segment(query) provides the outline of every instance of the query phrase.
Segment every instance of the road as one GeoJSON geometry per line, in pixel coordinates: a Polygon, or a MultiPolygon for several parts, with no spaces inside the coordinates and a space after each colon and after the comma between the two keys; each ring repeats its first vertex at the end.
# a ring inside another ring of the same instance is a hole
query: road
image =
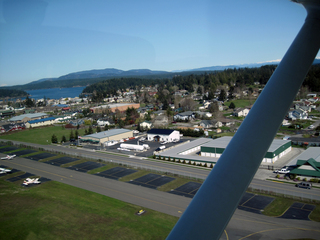
{"type": "MultiPolygon", "coordinates": [[[[57,181],[101,194],[140,206],[175,216],[180,217],[190,202],[190,198],[183,197],[172,194],[113,180],[93,175],[70,170],[52,165],[23,158],[17,157],[12,160],[1,160],[0,163],[9,167],[28,172],[57,181]]],[[[236,210],[221,239],[283,239],[303,237],[317,239],[320,233],[319,227],[319,223],[310,221],[292,220],[269,217],[259,214],[255,214],[239,210],[236,210]]]]}

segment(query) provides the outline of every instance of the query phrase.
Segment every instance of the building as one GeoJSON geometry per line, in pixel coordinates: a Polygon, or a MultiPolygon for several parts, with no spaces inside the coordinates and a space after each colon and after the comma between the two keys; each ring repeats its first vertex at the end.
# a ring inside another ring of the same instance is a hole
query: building
{"type": "Polygon", "coordinates": [[[294,174],[302,176],[311,177],[320,177],[320,147],[310,147],[290,162],[287,166],[291,169],[290,174],[294,174]]]}
{"type": "MultiPolygon", "coordinates": [[[[262,161],[262,162],[269,163],[273,163],[286,154],[291,151],[291,141],[289,140],[274,139],[262,161]]],[[[220,157],[232,138],[227,136],[225,137],[221,137],[202,145],[201,148],[201,156],[209,157],[218,158],[220,157]]]]}
{"type": "Polygon", "coordinates": [[[113,141],[119,141],[119,140],[133,137],[133,132],[132,130],[124,129],[112,129],[110,130],[101,132],[83,136],[82,138],[81,136],[81,141],[85,142],[89,142],[102,144],[106,142],[113,141]]]}
{"type": "Polygon", "coordinates": [[[29,121],[25,124],[26,128],[32,128],[46,126],[51,125],[55,123],[55,117],[51,117],[47,118],[43,118],[29,121]]]}
{"type": "Polygon", "coordinates": [[[186,121],[187,120],[191,120],[195,118],[195,113],[191,111],[187,111],[185,112],[179,113],[174,116],[173,119],[176,120],[186,121]]]}
{"type": "Polygon", "coordinates": [[[14,131],[21,130],[25,129],[25,124],[23,123],[8,123],[10,124],[5,124],[1,126],[0,127],[0,133],[2,133],[14,131]]]}
{"type": "Polygon", "coordinates": [[[233,115],[237,117],[244,117],[248,115],[249,111],[249,109],[247,108],[242,109],[244,108],[237,108],[235,109],[234,110],[233,115]]]}
{"type": "Polygon", "coordinates": [[[10,118],[9,121],[12,122],[26,122],[38,119],[45,118],[48,116],[46,113],[27,113],[29,114],[24,114],[10,118]]]}
{"type": "Polygon", "coordinates": [[[176,130],[166,129],[152,129],[147,132],[147,140],[150,141],[165,141],[169,142],[178,141],[180,140],[180,132],[176,130]]]}
{"type": "Polygon", "coordinates": [[[120,110],[118,111],[122,112],[126,111],[129,108],[133,108],[137,109],[140,108],[140,104],[132,103],[111,103],[113,104],[104,105],[91,108],[89,109],[94,113],[102,113],[103,111],[110,110],[112,112],[116,112],[116,110],[120,110]]]}

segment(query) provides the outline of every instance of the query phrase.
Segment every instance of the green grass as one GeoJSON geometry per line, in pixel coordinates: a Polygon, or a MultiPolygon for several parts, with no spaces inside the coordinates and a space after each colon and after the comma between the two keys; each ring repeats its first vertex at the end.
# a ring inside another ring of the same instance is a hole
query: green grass
{"type": "MultiPolygon", "coordinates": [[[[60,126],[49,126],[51,127],[40,128],[36,128],[28,129],[20,131],[13,132],[9,134],[5,134],[0,136],[0,139],[5,139],[9,140],[26,142],[39,144],[46,145],[51,144],[51,138],[54,133],[57,137],[59,143],[60,142],[62,138],[63,134],[68,140],[70,135],[71,131],[60,126]]],[[[79,135],[84,135],[85,131],[84,129],[79,129],[78,131],[79,135]]],[[[76,130],[73,130],[74,134],[76,130]]]]}
{"type": "Polygon", "coordinates": [[[16,184],[4,181],[2,178],[0,184],[1,193],[0,198],[1,209],[0,214],[0,233],[1,239],[97,239],[164,239],[169,233],[178,219],[178,218],[147,209],[146,215],[139,216],[134,214],[142,208],[139,206],[133,205],[95,193],[52,181],[41,185],[29,188],[24,188],[16,184]]]}
{"type": "Polygon", "coordinates": [[[229,106],[231,103],[232,101],[235,105],[237,109],[239,107],[242,108],[249,107],[251,105],[255,102],[255,98],[254,100],[238,99],[236,100],[231,100],[227,102],[224,103],[225,105],[229,107],[229,106]]]}

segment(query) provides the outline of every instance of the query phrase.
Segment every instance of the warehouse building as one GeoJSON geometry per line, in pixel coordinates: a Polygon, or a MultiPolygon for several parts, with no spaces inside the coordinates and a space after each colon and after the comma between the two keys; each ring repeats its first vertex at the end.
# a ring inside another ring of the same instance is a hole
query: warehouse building
{"type": "Polygon", "coordinates": [[[133,132],[132,130],[124,129],[112,129],[110,130],[101,132],[83,136],[81,139],[82,142],[97,143],[102,144],[109,141],[119,141],[119,140],[133,137],[133,132]]]}
{"type": "Polygon", "coordinates": [[[158,141],[156,142],[164,141],[168,142],[179,141],[180,139],[180,132],[176,130],[166,129],[152,129],[147,132],[147,140],[150,141],[158,141]]]}
{"type": "MultiPolygon", "coordinates": [[[[154,152],[155,156],[164,158],[169,159],[173,159],[176,161],[189,163],[194,164],[200,164],[204,166],[210,166],[218,161],[225,148],[226,148],[232,137],[223,137],[218,139],[204,138],[198,138],[194,141],[183,143],[176,147],[171,148],[162,150],[163,151],[154,152]]],[[[280,158],[286,154],[291,151],[291,140],[284,140],[274,139],[265,156],[262,162],[269,163],[273,163],[280,158]]]]}
{"type": "Polygon", "coordinates": [[[49,117],[47,118],[43,118],[29,121],[26,123],[25,124],[26,128],[31,128],[47,126],[51,125],[55,123],[55,117],[49,117]]]}
{"type": "MultiPolygon", "coordinates": [[[[274,139],[262,161],[262,162],[269,163],[273,163],[286,154],[291,151],[292,147],[291,146],[291,141],[289,140],[274,139]]],[[[201,156],[209,157],[218,158],[220,157],[232,138],[227,136],[226,137],[218,138],[205,144],[201,146],[201,156]]]]}

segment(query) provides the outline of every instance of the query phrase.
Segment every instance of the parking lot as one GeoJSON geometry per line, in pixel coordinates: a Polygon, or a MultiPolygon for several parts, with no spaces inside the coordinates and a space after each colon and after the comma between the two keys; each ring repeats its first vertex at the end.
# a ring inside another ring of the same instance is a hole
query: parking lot
{"type": "Polygon", "coordinates": [[[125,143],[128,144],[137,144],[141,145],[143,144],[147,144],[150,148],[142,152],[133,150],[127,151],[129,150],[118,150],[119,147],[120,149],[120,144],[122,143],[118,143],[112,146],[108,146],[101,150],[111,151],[111,152],[127,154],[128,155],[134,155],[142,157],[145,157],[152,156],[154,151],[160,147],[166,146],[165,147],[165,149],[169,148],[176,145],[180,144],[187,141],[187,139],[182,139],[178,142],[174,143],[173,142],[164,144],[159,143],[161,142],[149,141],[139,141],[140,137],[139,139],[135,139],[126,141],[125,143]]]}

